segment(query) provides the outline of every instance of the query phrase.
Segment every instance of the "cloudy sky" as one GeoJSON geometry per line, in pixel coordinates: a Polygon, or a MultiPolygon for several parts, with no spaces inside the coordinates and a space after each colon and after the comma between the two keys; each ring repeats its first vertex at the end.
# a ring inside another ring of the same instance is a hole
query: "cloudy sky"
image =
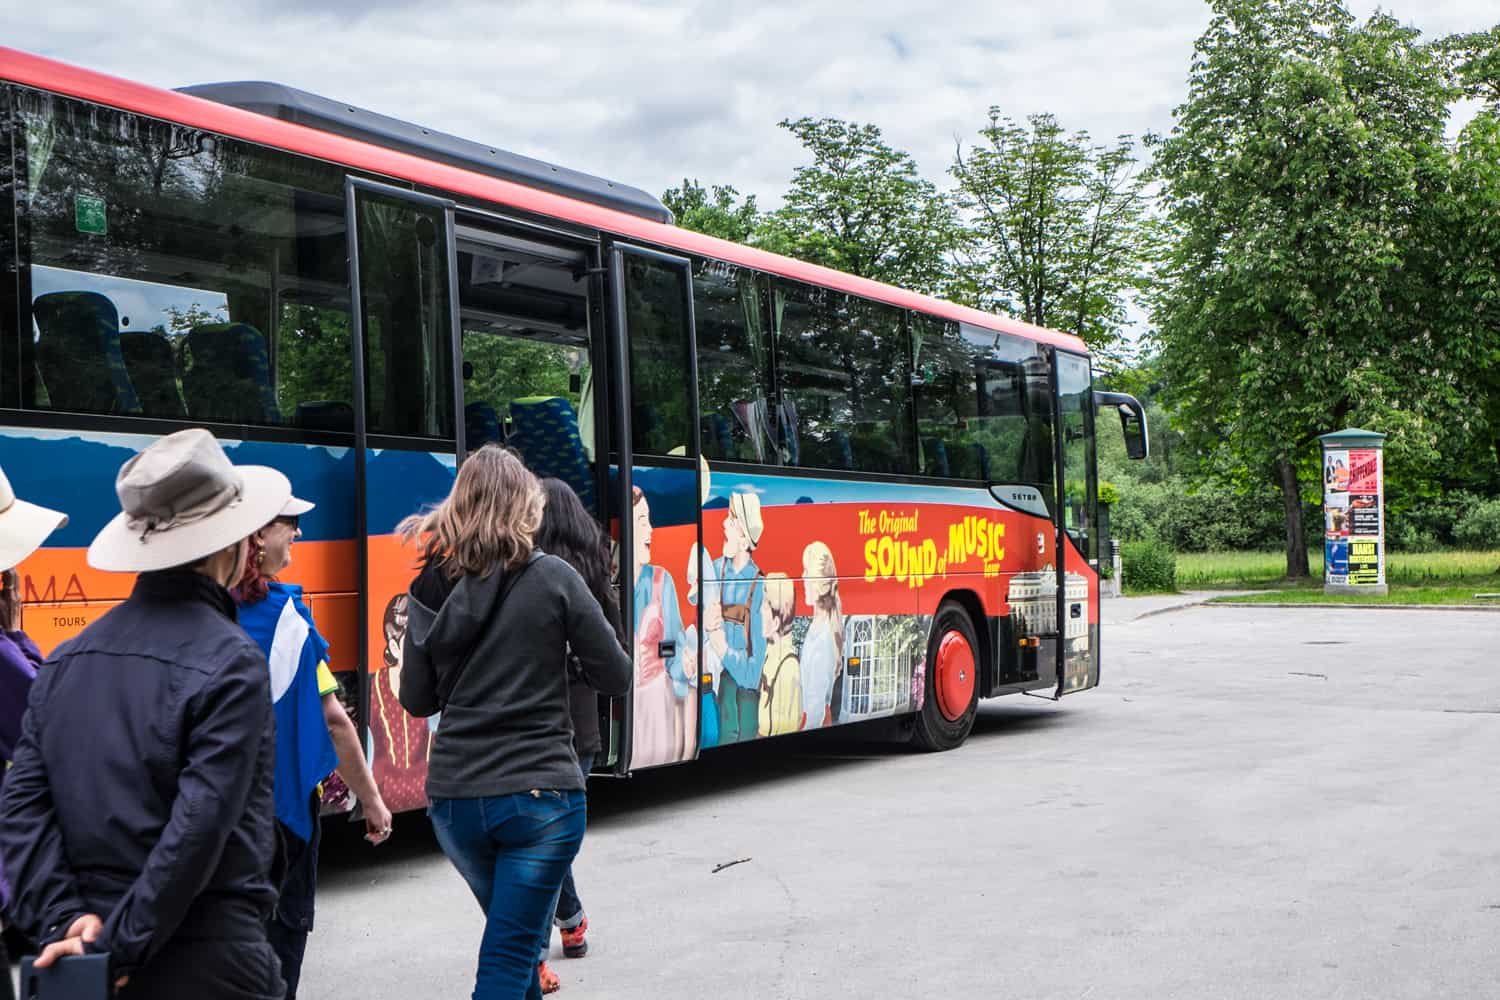
{"type": "MultiPolygon", "coordinates": [[[[1045,110],[1099,138],[1170,128],[1172,108],[1183,98],[1193,42],[1210,20],[1204,0],[952,0],[948,2],[729,0],[472,0],[195,0],[133,0],[126,25],[115,0],[12,0],[0,14],[0,43],[164,87],[231,79],[269,79],[659,192],[685,176],[734,185],[773,207],[802,157],[799,145],[774,124],[784,117],[831,115],[875,123],[940,184],[957,140],[977,133],[991,104],[1014,117],[1045,110]]],[[[1498,17],[1494,0],[1397,0],[1387,9],[1431,35],[1486,28],[1498,17]]],[[[1377,3],[1351,0],[1356,14],[1369,14],[1377,3]]]]}

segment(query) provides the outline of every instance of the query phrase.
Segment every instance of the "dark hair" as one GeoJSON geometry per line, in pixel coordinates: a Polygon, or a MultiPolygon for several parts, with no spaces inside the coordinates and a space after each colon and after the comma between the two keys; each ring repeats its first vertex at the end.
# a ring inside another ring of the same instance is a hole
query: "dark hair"
{"type": "Polygon", "coordinates": [[[620,629],[618,612],[610,613],[619,606],[609,579],[611,575],[608,544],[602,531],[571,487],[557,478],[548,477],[540,480],[545,499],[541,523],[533,539],[536,548],[564,559],[577,571],[605,612],[608,619],[620,629]]]}

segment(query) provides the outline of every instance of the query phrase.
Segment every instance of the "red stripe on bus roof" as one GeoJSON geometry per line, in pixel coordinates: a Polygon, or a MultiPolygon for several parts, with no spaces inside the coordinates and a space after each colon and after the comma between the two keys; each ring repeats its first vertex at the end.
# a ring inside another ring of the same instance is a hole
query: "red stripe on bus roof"
{"type": "Polygon", "coordinates": [[[141,84],[0,46],[0,79],[173,122],[478,199],[608,232],[615,235],[717,259],[884,302],[1087,354],[1087,347],[1080,338],[881,283],[511,182],[187,95],[141,84]]]}

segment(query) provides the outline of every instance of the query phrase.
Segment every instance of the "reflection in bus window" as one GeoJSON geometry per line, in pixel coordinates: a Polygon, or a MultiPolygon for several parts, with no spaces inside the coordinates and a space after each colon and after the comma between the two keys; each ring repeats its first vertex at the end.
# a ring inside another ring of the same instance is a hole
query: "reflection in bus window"
{"type": "Polygon", "coordinates": [[[906,338],[901,310],[813,286],[778,280],[773,295],[773,323],[776,333],[776,372],[780,396],[780,443],[786,463],[805,467],[901,474],[910,472],[913,463],[908,444],[906,338]]]}
{"type": "Polygon", "coordinates": [[[664,262],[629,256],[625,260],[626,322],[629,340],[631,376],[631,427],[634,451],[652,455],[685,454],[691,445],[690,397],[687,384],[691,367],[688,351],[690,341],[682,270],[664,262]]]}
{"type": "Polygon", "coordinates": [[[932,476],[997,483],[1045,486],[1042,495],[1050,499],[1054,473],[1049,373],[1046,357],[1033,343],[997,333],[915,314],[912,318],[913,392],[923,474],[932,476]]]}
{"type": "Polygon", "coordinates": [[[763,464],[779,464],[770,409],[768,384],[770,371],[769,342],[764,328],[761,290],[763,283],[751,269],[699,257],[694,259],[694,307],[697,338],[702,453],[708,458],[763,464]]]}
{"type": "Polygon", "coordinates": [[[32,339],[21,342],[21,405],[31,408],[249,424],[296,423],[306,402],[347,406],[351,387],[342,171],[323,164],[187,128],[31,91],[16,90],[16,103],[28,151],[25,197],[17,200],[30,224],[32,339]],[[284,332],[288,313],[301,305],[322,310],[317,334],[284,332]]]}

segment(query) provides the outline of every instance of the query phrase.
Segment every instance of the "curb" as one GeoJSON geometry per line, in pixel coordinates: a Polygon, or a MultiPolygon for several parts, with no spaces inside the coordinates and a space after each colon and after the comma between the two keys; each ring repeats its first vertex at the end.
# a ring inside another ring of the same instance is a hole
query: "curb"
{"type": "Polygon", "coordinates": [[[1201,603],[1195,606],[1246,608],[1286,608],[1309,609],[1376,610],[1439,611],[1500,613],[1500,606],[1492,605],[1410,604],[1360,604],[1338,603],[1215,601],[1201,603]]]}

